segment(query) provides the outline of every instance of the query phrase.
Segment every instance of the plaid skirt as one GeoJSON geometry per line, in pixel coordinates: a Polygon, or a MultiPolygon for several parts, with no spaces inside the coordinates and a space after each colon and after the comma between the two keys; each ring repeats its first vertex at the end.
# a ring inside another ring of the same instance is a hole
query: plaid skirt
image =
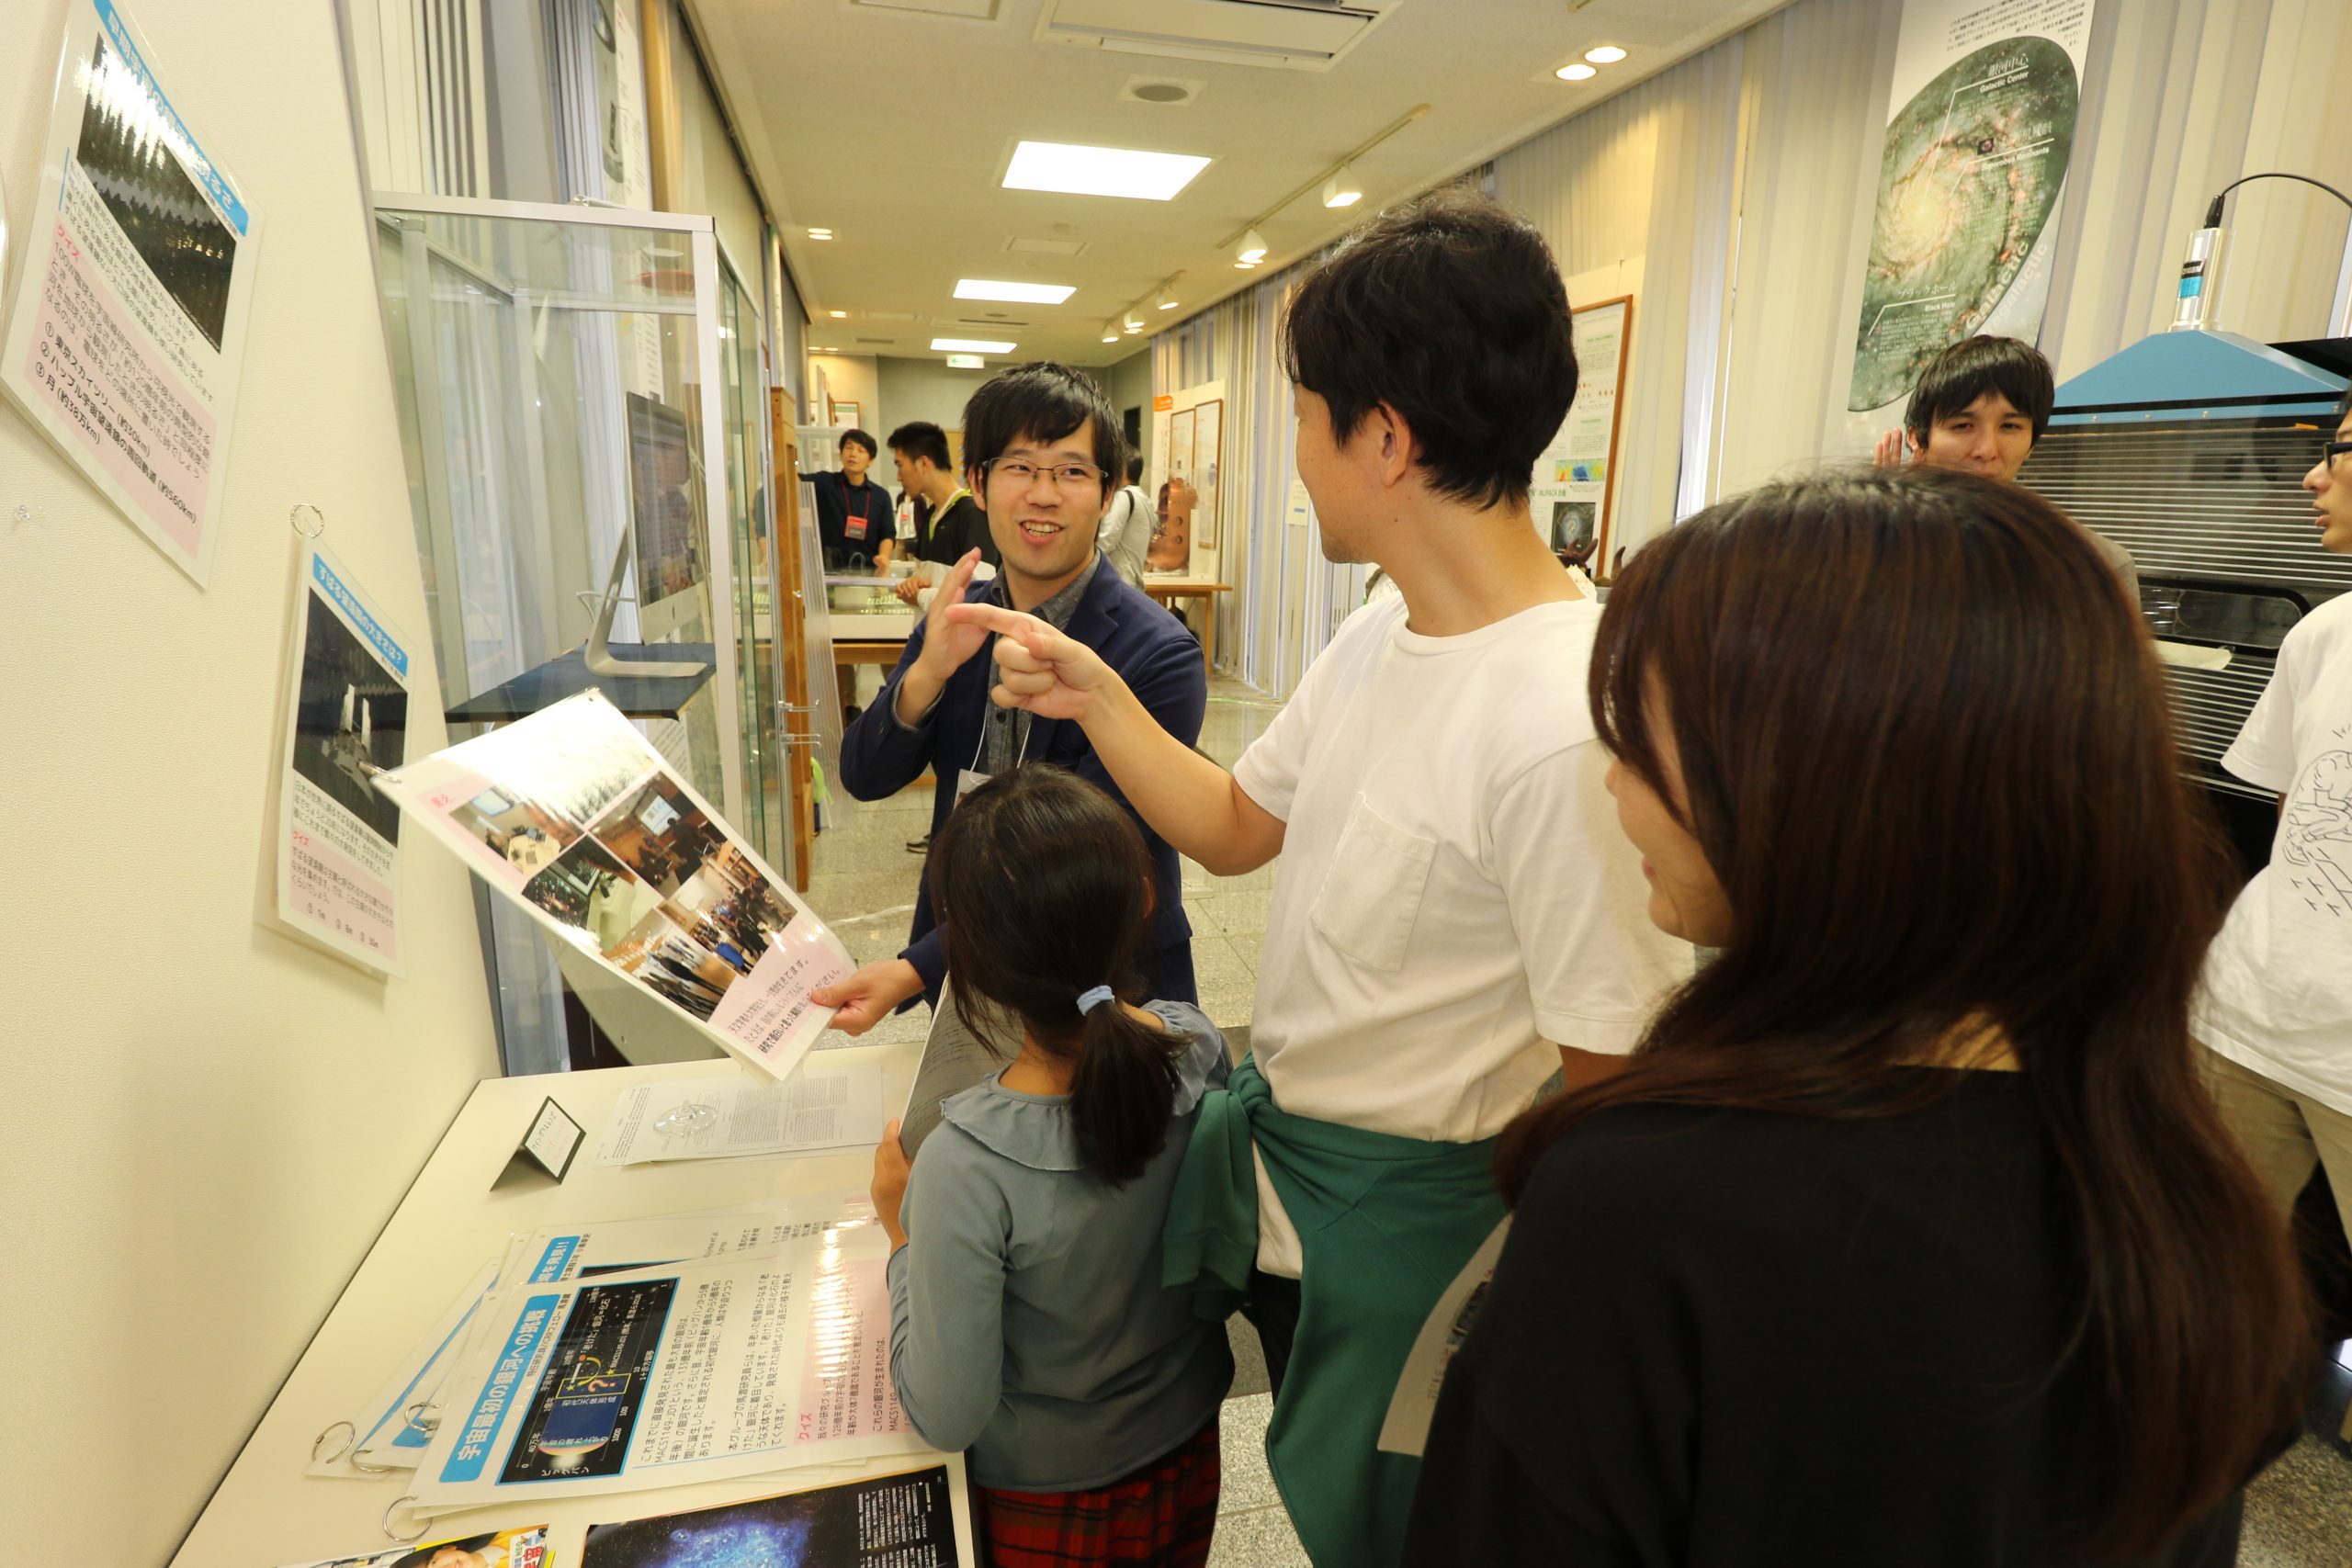
{"type": "Polygon", "coordinates": [[[1201,1432],[1161,1459],[1103,1488],[1062,1493],[1035,1493],[974,1487],[984,1563],[992,1568],[1075,1568],[1079,1565],[1114,1564],[1143,1568],[1199,1568],[1207,1561],[1221,1486],[1218,1424],[1213,1419],[1201,1432]]]}

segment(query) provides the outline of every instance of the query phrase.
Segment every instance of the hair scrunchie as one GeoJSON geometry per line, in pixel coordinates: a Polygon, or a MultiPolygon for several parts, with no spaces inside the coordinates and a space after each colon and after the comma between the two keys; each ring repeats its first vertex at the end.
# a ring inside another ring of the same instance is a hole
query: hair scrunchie
{"type": "Polygon", "coordinates": [[[1109,986],[1098,986],[1080,994],[1077,1000],[1077,1007],[1081,1015],[1089,1013],[1098,1005],[1115,1000],[1114,990],[1109,986]]]}

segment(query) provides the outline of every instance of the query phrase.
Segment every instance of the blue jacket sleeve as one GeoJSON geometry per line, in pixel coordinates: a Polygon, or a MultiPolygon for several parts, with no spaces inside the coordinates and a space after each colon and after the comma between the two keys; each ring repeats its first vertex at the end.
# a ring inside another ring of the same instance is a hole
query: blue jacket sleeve
{"type": "Polygon", "coordinates": [[[901,1218],[910,1242],[889,1259],[891,1377],[899,1400],[923,1440],[943,1450],[967,1450],[978,1438],[1001,1404],[1003,1352],[1002,1308],[1010,1238],[1010,1208],[1001,1189],[978,1165],[978,1145],[954,1125],[943,1122],[922,1145],[906,1194],[901,1218]]]}
{"type": "Polygon", "coordinates": [[[899,682],[921,653],[925,627],[919,622],[880,694],[842,736],[840,772],[842,784],[853,797],[865,801],[885,800],[915,781],[930,764],[937,735],[934,722],[910,728],[896,722],[893,711],[899,682]]]}
{"type": "MultiPolygon", "coordinates": [[[[922,981],[926,996],[937,997],[943,986],[946,971],[945,925],[943,921],[901,951],[899,956],[913,965],[922,981]]],[[[917,998],[911,998],[898,1010],[904,1010],[912,1006],[917,998]]]]}

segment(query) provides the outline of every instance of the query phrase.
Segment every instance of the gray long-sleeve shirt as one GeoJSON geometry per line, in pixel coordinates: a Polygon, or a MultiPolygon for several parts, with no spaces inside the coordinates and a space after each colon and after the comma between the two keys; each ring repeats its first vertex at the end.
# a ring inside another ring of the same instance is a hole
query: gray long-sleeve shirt
{"type": "Polygon", "coordinates": [[[1193,1316],[1189,1297],[1161,1288],[1161,1226],[1201,1094],[1227,1073],[1224,1039],[1195,1007],[1154,1001],[1148,1008],[1185,1041],[1168,1143],[1136,1179],[1114,1189],[1092,1172],[1078,1138],[1068,1098],[1018,1094],[993,1078],[944,1101],[942,1123],[921,1145],[901,1211],[910,1243],[890,1258],[891,1373],[899,1399],[924,1439],[943,1450],[970,1449],[973,1478],[983,1486],[1061,1492],[1104,1486],[1175,1449],[1211,1420],[1230,1384],[1233,1365],[1222,1326],[1193,1316]]]}

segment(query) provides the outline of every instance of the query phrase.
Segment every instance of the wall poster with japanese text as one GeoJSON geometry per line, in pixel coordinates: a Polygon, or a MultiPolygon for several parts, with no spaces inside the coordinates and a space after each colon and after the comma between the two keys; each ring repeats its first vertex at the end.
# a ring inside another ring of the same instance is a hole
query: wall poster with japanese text
{"type": "Polygon", "coordinates": [[[313,539],[300,552],[274,837],[276,918],[300,935],[369,969],[400,974],[399,908],[401,813],[396,804],[373,788],[373,778],[405,762],[411,646],[335,558],[313,539]]]}
{"type": "Polygon", "coordinates": [[[206,582],[216,544],[261,222],[169,101],[138,32],[114,0],[75,0],[68,17],[38,191],[0,352],[0,388],[141,532],[200,586],[206,582]]]}

